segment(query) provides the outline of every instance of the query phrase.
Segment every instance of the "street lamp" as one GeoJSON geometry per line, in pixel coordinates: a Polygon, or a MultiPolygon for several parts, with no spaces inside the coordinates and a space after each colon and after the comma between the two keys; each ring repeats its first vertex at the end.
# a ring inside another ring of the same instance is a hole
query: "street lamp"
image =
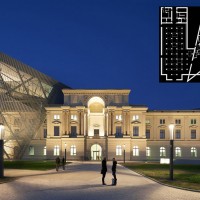
{"type": "Polygon", "coordinates": [[[66,142],[65,144],[65,164],[66,162],[66,142]]]}
{"type": "Polygon", "coordinates": [[[123,145],[124,149],[124,164],[125,162],[125,144],[123,145]]]}
{"type": "Polygon", "coordinates": [[[4,126],[1,122],[0,125],[0,178],[4,177],[4,157],[3,159],[4,151],[4,139],[3,141],[4,135],[4,126]]]}
{"type": "Polygon", "coordinates": [[[170,134],[170,180],[173,180],[173,156],[174,142],[174,124],[170,124],[169,126],[170,134]]]}

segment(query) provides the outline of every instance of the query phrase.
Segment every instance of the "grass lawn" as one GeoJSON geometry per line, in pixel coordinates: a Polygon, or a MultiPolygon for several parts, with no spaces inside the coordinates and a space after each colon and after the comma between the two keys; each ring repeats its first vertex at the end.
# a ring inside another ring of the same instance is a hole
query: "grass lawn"
{"type": "Polygon", "coordinates": [[[55,161],[25,161],[19,160],[21,161],[4,161],[4,168],[7,169],[19,169],[36,170],[45,170],[54,169],[55,167],[55,161]]]}
{"type": "Polygon", "coordinates": [[[174,165],[174,181],[169,180],[169,165],[165,164],[145,163],[127,163],[123,165],[132,170],[159,181],[163,183],[176,186],[185,188],[199,190],[200,192],[200,165],[174,165]]]}
{"type": "MultiPolygon", "coordinates": [[[[20,160],[18,161],[4,161],[4,169],[16,169],[33,170],[46,170],[55,169],[55,161],[53,160],[41,161],[43,160],[37,161],[24,161],[20,160]]],[[[16,179],[15,177],[2,177],[4,178],[0,178],[0,184],[12,181],[16,179]]],[[[68,164],[70,164],[70,162],[65,163],[68,164]]]]}

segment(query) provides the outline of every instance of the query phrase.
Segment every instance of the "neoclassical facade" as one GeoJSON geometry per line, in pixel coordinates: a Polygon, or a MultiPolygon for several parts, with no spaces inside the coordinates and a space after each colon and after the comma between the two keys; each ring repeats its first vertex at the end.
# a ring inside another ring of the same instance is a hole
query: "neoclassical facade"
{"type": "MultiPolygon", "coordinates": [[[[83,90],[63,89],[64,99],[64,104],[60,106],[46,107],[46,120],[44,124],[44,136],[44,150],[45,158],[52,159],[56,156],[65,156],[65,151],[67,159],[72,160],[100,160],[105,156],[109,160],[115,157],[119,160],[146,160],[160,160],[160,158],[169,158],[169,126],[172,122],[175,126],[174,133],[174,153],[175,159],[199,159],[200,145],[199,125],[200,119],[200,110],[180,111],[149,111],[146,106],[142,106],[130,105],[128,101],[130,90],[83,90]]],[[[31,157],[38,157],[35,153],[31,157]]],[[[35,144],[39,144],[36,138],[35,144]]],[[[32,148],[34,147],[34,143],[32,143],[32,148]]]]}
{"type": "Polygon", "coordinates": [[[130,90],[125,89],[119,90],[87,90],[73,89],[12,58],[3,53],[0,53],[0,123],[4,125],[4,155],[5,159],[55,159],[56,156],[66,156],[68,160],[100,160],[105,156],[110,161],[114,156],[118,160],[155,160],[159,160],[162,158],[169,158],[169,125],[174,123],[174,158],[196,160],[200,159],[200,110],[149,110],[147,106],[133,105],[129,104],[129,96],[130,90]]]}

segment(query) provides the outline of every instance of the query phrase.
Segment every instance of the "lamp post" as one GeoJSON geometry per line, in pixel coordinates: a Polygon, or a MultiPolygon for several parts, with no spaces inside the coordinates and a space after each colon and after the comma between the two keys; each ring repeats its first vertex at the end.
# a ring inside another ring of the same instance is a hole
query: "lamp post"
{"type": "Polygon", "coordinates": [[[124,149],[124,164],[125,162],[125,144],[123,145],[124,149]]]}
{"type": "Polygon", "coordinates": [[[66,142],[65,144],[65,164],[66,162],[66,142]]]}
{"type": "Polygon", "coordinates": [[[170,132],[170,180],[173,180],[173,156],[174,142],[174,124],[170,124],[169,126],[170,132]]]}
{"type": "Polygon", "coordinates": [[[4,177],[4,157],[3,159],[4,151],[4,139],[3,141],[4,135],[4,126],[1,122],[0,125],[0,178],[4,177]]]}

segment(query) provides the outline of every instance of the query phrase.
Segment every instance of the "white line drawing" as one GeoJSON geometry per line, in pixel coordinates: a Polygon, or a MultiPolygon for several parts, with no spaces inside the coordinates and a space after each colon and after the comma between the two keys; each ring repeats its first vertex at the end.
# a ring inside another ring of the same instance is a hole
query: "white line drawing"
{"type": "Polygon", "coordinates": [[[197,35],[194,49],[192,57],[192,61],[190,67],[189,73],[188,75],[187,82],[188,82],[196,76],[200,74],[200,71],[195,74],[191,74],[191,72],[193,64],[194,59],[196,59],[200,54],[200,25],[198,31],[197,35]],[[193,77],[190,77],[191,76],[193,77]]]}

